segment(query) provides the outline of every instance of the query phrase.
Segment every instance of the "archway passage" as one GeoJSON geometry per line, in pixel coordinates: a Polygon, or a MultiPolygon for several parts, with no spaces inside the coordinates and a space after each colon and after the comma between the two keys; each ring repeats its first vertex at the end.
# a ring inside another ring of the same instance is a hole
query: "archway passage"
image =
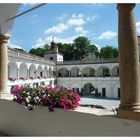
{"type": "Polygon", "coordinates": [[[84,85],[83,90],[83,96],[92,95],[96,94],[95,93],[95,87],[90,83],[88,83],[84,85]]]}
{"type": "Polygon", "coordinates": [[[8,65],[8,80],[13,80],[11,81],[16,80],[17,80],[18,76],[17,75],[17,64],[14,62],[9,62],[8,65]]]}
{"type": "Polygon", "coordinates": [[[69,70],[66,68],[62,68],[58,70],[58,77],[69,77],[69,70]]]}
{"type": "Polygon", "coordinates": [[[46,66],[44,68],[43,77],[46,78],[48,77],[48,70],[46,66]]]}
{"type": "Polygon", "coordinates": [[[117,66],[113,68],[112,71],[112,77],[118,77],[119,75],[119,66],[117,66]]]}
{"type": "Polygon", "coordinates": [[[42,78],[43,76],[43,69],[41,65],[39,65],[37,69],[36,76],[37,74],[37,78],[42,78]]]}
{"type": "Polygon", "coordinates": [[[91,68],[86,68],[82,70],[82,73],[83,77],[95,77],[95,69],[91,68]]]}
{"type": "Polygon", "coordinates": [[[21,63],[19,69],[19,78],[23,80],[24,78],[24,80],[27,79],[28,75],[28,70],[27,72],[28,68],[27,70],[27,64],[25,63],[21,63]]]}
{"type": "Polygon", "coordinates": [[[34,64],[32,64],[29,69],[29,75],[30,79],[32,79],[36,78],[36,68],[34,64]]]}
{"type": "Polygon", "coordinates": [[[109,68],[105,66],[102,66],[98,68],[96,72],[97,73],[97,77],[109,77],[110,76],[110,72],[109,68]]]}
{"type": "Polygon", "coordinates": [[[76,77],[80,76],[79,73],[80,73],[80,69],[77,67],[73,67],[75,68],[71,68],[70,73],[71,77],[76,77]]]}

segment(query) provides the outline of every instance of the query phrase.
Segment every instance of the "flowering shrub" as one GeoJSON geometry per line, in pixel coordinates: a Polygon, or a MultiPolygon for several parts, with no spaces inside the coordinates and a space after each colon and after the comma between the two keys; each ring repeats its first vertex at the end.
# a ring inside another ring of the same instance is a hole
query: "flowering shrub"
{"type": "Polygon", "coordinates": [[[11,92],[14,96],[13,102],[14,101],[20,104],[24,104],[26,108],[30,109],[28,110],[33,110],[35,107],[40,106],[48,106],[49,111],[54,111],[54,107],[60,107],[65,109],[66,110],[72,110],[79,106],[78,102],[80,101],[80,97],[77,93],[62,87],[58,88],[59,87],[52,88],[51,86],[45,87],[41,87],[37,88],[28,86],[15,86],[11,91],[11,92]]]}

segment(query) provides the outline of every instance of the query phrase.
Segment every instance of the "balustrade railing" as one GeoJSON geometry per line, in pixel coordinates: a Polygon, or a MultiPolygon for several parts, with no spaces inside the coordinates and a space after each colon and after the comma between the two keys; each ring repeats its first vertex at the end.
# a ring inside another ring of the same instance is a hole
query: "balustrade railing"
{"type": "Polygon", "coordinates": [[[8,56],[11,57],[15,57],[24,59],[33,60],[40,62],[42,62],[48,64],[55,65],[55,62],[48,60],[42,57],[37,56],[32,54],[30,54],[16,50],[9,48],[8,49],[8,56]]]}
{"type": "Polygon", "coordinates": [[[87,60],[78,60],[72,61],[74,60],[69,61],[57,62],[57,65],[69,65],[82,64],[92,64],[105,63],[118,63],[118,58],[113,58],[111,59],[101,59],[87,60]]]}

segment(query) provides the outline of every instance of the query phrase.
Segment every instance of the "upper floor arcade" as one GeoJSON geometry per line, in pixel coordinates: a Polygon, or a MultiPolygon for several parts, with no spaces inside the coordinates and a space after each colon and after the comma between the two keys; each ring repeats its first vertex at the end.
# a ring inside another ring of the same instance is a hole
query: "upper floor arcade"
{"type": "Polygon", "coordinates": [[[9,47],[8,52],[8,80],[11,81],[19,80],[38,79],[55,78],[56,68],[55,62],[47,60],[41,57],[36,56],[31,54],[25,53],[14,49],[10,49],[9,47]]]}
{"type": "Polygon", "coordinates": [[[95,64],[79,64],[75,65],[77,64],[69,65],[57,65],[57,76],[60,77],[119,77],[119,64],[117,63],[97,63],[95,64]]]}

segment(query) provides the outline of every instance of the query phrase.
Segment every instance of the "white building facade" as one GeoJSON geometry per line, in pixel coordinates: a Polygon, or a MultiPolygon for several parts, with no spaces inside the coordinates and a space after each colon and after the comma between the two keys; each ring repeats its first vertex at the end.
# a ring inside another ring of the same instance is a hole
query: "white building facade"
{"type": "MultiPolygon", "coordinates": [[[[27,84],[33,86],[50,85],[54,86],[57,85],[72,89],[72,90],[76,91],[81,95],[83,96],[90,95],[98,97],[109,98],[120,98],[120,90],[119,71],[119,67],[118,60],[116,59],[107,60],[95,59],[97,58],[91,59],[84,59],[80,61],[63,61],[63,55],[61,54],[60,53],[61,59],[60,61],[57,57],[59,54],[57,47],[54,41],[52,41],[51,46],[51,51],[43,57],[39,57],[31,54],[26,53],[13,49],[8,48],[8,94],[9,94],[12,86],[19,85],[23,85],[27,84]],[[53,57],[53,60],[50,60],[50,54],[51,52],[51,57],[53,57]]],[[[138,37],[139,41],[138,40],[139,44],[138,46],[140,49],[140,37],[138,37]]]]}
{"type": "Polygon", "coordinates": [[[104,61],[99,60],[97,61],[91,61],[93,62],[88,61],[84,62],[80,61],[69,62],[59,63],[57,65],[57,84],[63,86],[67,88],[71,88],[71,89],[79,91],[80,94],[81,92],[81,95],[92,95],[92,94],[98,97],[117,98],[121,97],[120,96],[119,74],[119,66],[117,60],[104,61]]]}
{"type": "Polygon", "coordinates": [[[37,87],[43,85],[50,85],[54,86],[56,77],[54,75],[56,68],[55,62],[47,60],[42,57],[34,56],[36,55],[28,54],[14,49],[10,49],[9,47],[8,52],[8,90],[8,95],[2,95],[5,96],[10,96],[10,93],[9,95],[12,86],[19,85],[26,85],[35,86],[37,87]]]}
{"type": "Polygon", "coordinates": [[[54,61],[46,60],[45,58],[36,56],[31,54],[23,53],[23,52],[8,48],[8,93],[10,93],[10,90],[12,86],[19,85],[23,85],[27,84],[33,86],[50,85],[50,83],[53,87],[55,84],[78,91],[81,95],[94,95],[100,97],[116,98],[120,97],[119,72],[119,66],[116,60],[105,61],[101,60],[96,60],[96,62],[93,61],[91,62],[87,60],[85,61],[69,61],[59,62],[55,63],[54,61]]]}

